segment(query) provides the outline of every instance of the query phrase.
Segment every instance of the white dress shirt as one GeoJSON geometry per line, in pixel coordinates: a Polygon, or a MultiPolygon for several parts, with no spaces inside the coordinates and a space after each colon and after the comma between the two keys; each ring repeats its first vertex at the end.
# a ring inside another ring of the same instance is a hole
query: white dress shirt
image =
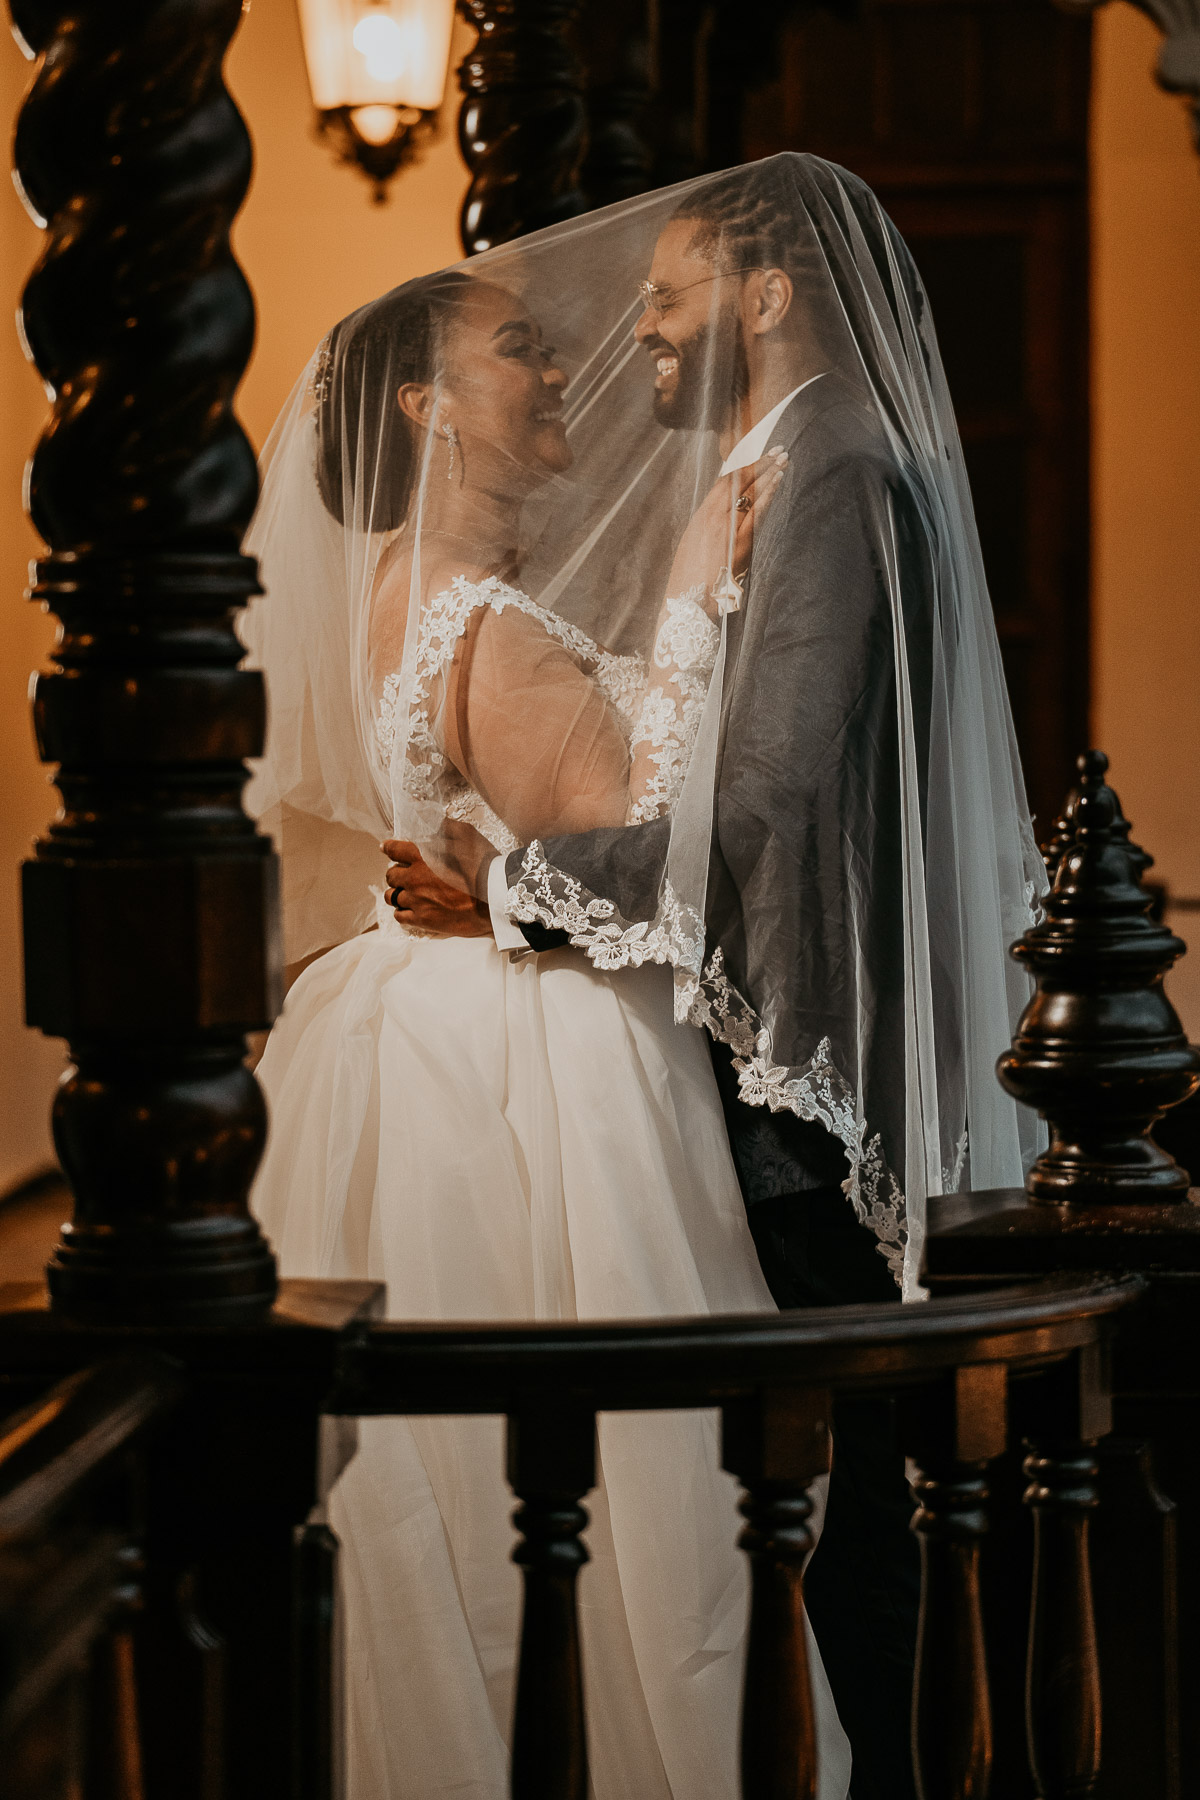
{"type": "Polygon", "coordinates": [[[726,457],[719,472],[721,476],[749,467],[760,460],[770,446],[771,436],[783,413],[797,395],[823,375],[823,371],[794,388],[769,412],[748,430],[726,457]]]}
{"type": "MultiPolygon", "coordinates": [[[[783,413],[797,395],[821,377],[822,371],[796,387],[745,433],[726,458],[719,472],[721,476],[749,467],[761,459],[770,445],[771,436],[783,413]]],[[[529,944],[520,929],[511,919],[506,911],[508,888],[504,856],[498,854],[489,865],[487,877],[487,899],[493,933],[498,949],[505,952],[529,950],[529,944]]]]}

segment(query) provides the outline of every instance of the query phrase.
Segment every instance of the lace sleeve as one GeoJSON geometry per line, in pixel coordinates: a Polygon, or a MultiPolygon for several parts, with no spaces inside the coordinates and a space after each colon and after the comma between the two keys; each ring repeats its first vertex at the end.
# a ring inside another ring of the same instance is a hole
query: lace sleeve
{"type": "Polygon", "coordinates": [[[523,843],[541,835],[576,832],[623,824],[628,800],[629,758],[627,732],[594,667],[601,654],[588,638],[512,591],[491,595],[488,604],[475,610],[447,673],[442,732],[449,758],[471,787],[523,843]]]}
{"type": "Polygon", "coordinates": [[[666,600],[652,658],[653,667],[633,730],[628,823],[642,823],[670,811],[678,798],[692,752],[720,642],[720,628],[701,604],[706,590],[700,587],[666,600]]]}

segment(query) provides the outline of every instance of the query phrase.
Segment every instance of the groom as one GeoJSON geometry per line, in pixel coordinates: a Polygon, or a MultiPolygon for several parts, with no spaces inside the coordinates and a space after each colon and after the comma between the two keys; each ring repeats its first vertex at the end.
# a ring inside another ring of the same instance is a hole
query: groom
{"type": "MultiPolygon", "coordinates": [[[[852,383],[829,367],[803,305],[794,203],[771,163],[738,172],[738,182],[705,184],[684,200],[657,240],[635,335],[654,369],[654,417],[667,428],[716,427],[725,474],[741,489],[769,448],[789,451],[789,471],[766,519],[770,550],[749,573],[744,606],[729,619],[729,667],[752,629],[747,615],[771,612],[770,586],[802,578],[841,597],[852,583],[874,580],[859,524],[861,460],[879,452],[852,383]]],[[[843,1400],[834,1419],[834,1457],[825,1527],[804,1579],[809,1614],[853,1753],[852,1800],[911,1800],[909,1721],[918,1593],[918,1549],[908,1527],[913,1509],[886,1402],[843,1400]]],[[[742,1103],[728,1048],[710,1045],[731,1144],[762,1269],[780,1308],[897,1301],[897,1287],[871,1233],[858,1223],[842,1189],[847,1167],[843,1145],[818,1123],[742,1103]]],[[[519,877],[523,852],[494,860],[486,874],[487,906],[443,883],[410,844],[395,843],[387,878],[400,921],[440,935],[493,935],[502,950],[552,949],[568,943],[565,933],[513,922],[507,912],[508,889],[519,877]]],[[[546,856],[597,893],[636,895],[640,864],[661,866],[662,822],[545,843],[546,856]]],[[[717,817],[735,832],[749,813],[756,827],[773,817],[770,795],[748,792],[746,766],[731,777],[727,752],[718,781],[717,817]]],[[[879,673],[865,653],[860,686],[879,673]]],[[[719,877],[709,904],[721,905],[719,877]]],[[[774,679],[799,680],[785,668],[774,679]]]]}

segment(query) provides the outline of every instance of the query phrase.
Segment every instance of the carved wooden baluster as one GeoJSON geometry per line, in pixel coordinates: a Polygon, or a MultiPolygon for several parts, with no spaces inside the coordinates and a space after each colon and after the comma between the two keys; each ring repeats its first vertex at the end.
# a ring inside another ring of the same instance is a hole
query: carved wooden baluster
{"type": "Polygon", "coordinates": [[[1092,1344],[1045,1374],[1031,1387],[1030,1451],[1024,1467],[1030,1483],[1024,1496],[1034,1518],[1033,1594],[1026,1677],[1026,1717],[1029,1757],[1041,1800],[1086,1800],[1097,1791],[1101,1745],[1101,1702],[1099,1661],[1090,1564],[1090,1521],[1098,1502],[1099,1461],[1091,1441],[1112,1431],[1110,1388],[1100,1347],[1092,1344]]]}
{"type": "MultiPolygon", "coordinates": [[[[1121,1771],[1135,1771],[1147,1794],[1162,1800],[1183,1800],[1180,1760],[1180,1649],[1179,1506],[1159,1486],[1151,1445],[1145,1440],[1109,1437],[1098,1443],[1100,1504],[1088,1522],[1091,1562],[1098,1575],[1093,1588],[1102,1696],[1111,1692],[1116,1703],[1104,1708],[1102,1791],[1119,1792],[1121,1771]]],[[[1186,1415],[1186,1402],[1175,1415],[1186,1415]]]]}
{"type": "Polygon", "coordinates": [[[1027,1671],[1026,1710],[1030,1761],[1041,1800],[1084,1800],[1095,1793],[1100,1764],[1100,1682],[1089,1556],[1089,1514],[1098,1502],[1098,1462],[1093,1448],[1067,1444],[1036,1450],[1024,1462],[1030,1482],[1025,1498],[1035,1517],[1034,1582],[1027,1671]]]}
{"type": "Polygon", "coordinates": [[[913,1707],[914,1770],[920,1800],[987,1800],[992,1766],[992,1725],[980,1588],[980,1542],[988,1526],[986,1464],[1005,1451],[1007,1440],[1007,1371],[1004,1365],[967,1366],[956,1370],[952,1387],[906,1397],[901,1409],[905,1438],[920,1465],[914,1485],[919,1507],[912,1524],[921,1542],[922,1588],[913,1707]]]}
{"type": "Polygon", "coordinates": [[[334,1615],[339,1542],[327,1524],[309,1522],[298,1532],[295,1550],[295,1584],[293,1600],[293,1682],[295,1767],[298,1779],[291,1800],[331,1800],[336,1790],[335,1774],[336,1760],[334,1615]]]}
{"type": "Polygon", "coordinates": [[[459,68],[459,83],[464,96],[459,119],[459,143],[472,178],[461,214],[461,242],[469,255],[583,212],[587,204],[578,181],[587,145],[582,70],[569,35],[583,0],[458,0],[461,15],[479,31],[478,40],[459,68]]]}
{"type": "Polygon", "coordinates": [[[769,1390],[755,1399],[725,1407],[723,1418],[723,1463],[746,1488],[739,1508],[747,1521],[738,1541],[751,1563],[751,1606],[742,1719],[741,1767],[743,1800],[812,1800],[817,1791],[817,1746],[802,1585],[802,1568],[815,1540],[808,1523],[814,1506],[807,1489],[829,1467],[829,1394],[820,1390],[769,1390]]]}
{"type": "Polygon", "coordinates": [[[135,1658],[136,1622],[144,1603],[142,1580],[145,1564],[139,1547],[127,1544],[118,1554],[119,1577],[115,1591],[113,1613],[106,1632],[93,1645],[88,1668],[88,1697],[86,1711],[85,1789],[88,1800],[144,1800],[144,1773],[139,1714],[139,1696],[135,1658]]]}
{"type": "Polygon", "coordinates": [[[985,1800],[989,1785],[992,1750],[990,1710],[980,1596],[979,1563],[980,1539],[987,1528],[988,1489],[982,1465],[971,1467],[949,1460],[923,1468],[914,1486],[920,1507],[913,1524],[922,1542],[922,1596],[914,1693],[914,1755],[920,1800],[985,1800]]]}
{"type": "Polygon", "coordinates": [[[577,1575],[589,1556],[579,1537],[589,1519],[580,1502],[595,1483],[595,1422],[593,1413],[568,1406],[544,1407],[508,1419],[508,1480],[521,1503],[513,1516],[522,1537],[513,1554],[525,1577],[513,1736],[511,1789],[514,1800],[588,1800],[588,1761],[576,1589],[577,1575]]]}
{"type": "Polygon", "coordinates": [[[54,393],[53,414],[32,461],[29,511],[50,552],[37,566],[33,593],[62,619],[55,672],[38,677],[34,716],[42,760],[56,764],[63,809],[25,867],[27,1017],[48,1034],[69,1038],[73,1061],[54,1105],[55,1142],[75,1195],[75,1215],[48,1271],[56,1306],[122,1322],[224,1317],[263,1310],[274,1296],[274,1261],[246,1205],[266,1128],[261,1093],[243,1064],[245,1032],[271,1021],[278,987],[272,941],[274,858],[240,807],[246,758],[261,753],[265,716],[261,676],[240,670],[234,613],[256,589],[256,567],[238,548],[258,493],[254,457],[231,406],[253,339],[253,300],[230,250],[229,231],[250,177],[250,140],[222,80],[222,57],[241,16],[241,0],[147,0],[117,8],[101,0],[16,0],[13,17],[28,45],[45,54],[17,125],[16,162],[24,194],[48,224],[44,252],[25,290],[22,321],[35,363],[54,393]]]}

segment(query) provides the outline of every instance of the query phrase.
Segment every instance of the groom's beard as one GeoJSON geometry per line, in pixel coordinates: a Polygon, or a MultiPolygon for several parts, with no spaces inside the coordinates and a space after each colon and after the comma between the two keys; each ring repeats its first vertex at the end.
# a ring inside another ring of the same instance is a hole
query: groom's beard
{"type": "Polygon", "coordinates": [[[689,339],[677,344],[657,334],[645,344],[652,356],[668,354],[678,357],[678,374],[669,390],[655,390],[653,397],[654,420],[669,429],[708,429],[719,431],[736,412],[749,392],[749,369],[741,334],[735,321],[717,321],[699,328],[689,339]]]}

